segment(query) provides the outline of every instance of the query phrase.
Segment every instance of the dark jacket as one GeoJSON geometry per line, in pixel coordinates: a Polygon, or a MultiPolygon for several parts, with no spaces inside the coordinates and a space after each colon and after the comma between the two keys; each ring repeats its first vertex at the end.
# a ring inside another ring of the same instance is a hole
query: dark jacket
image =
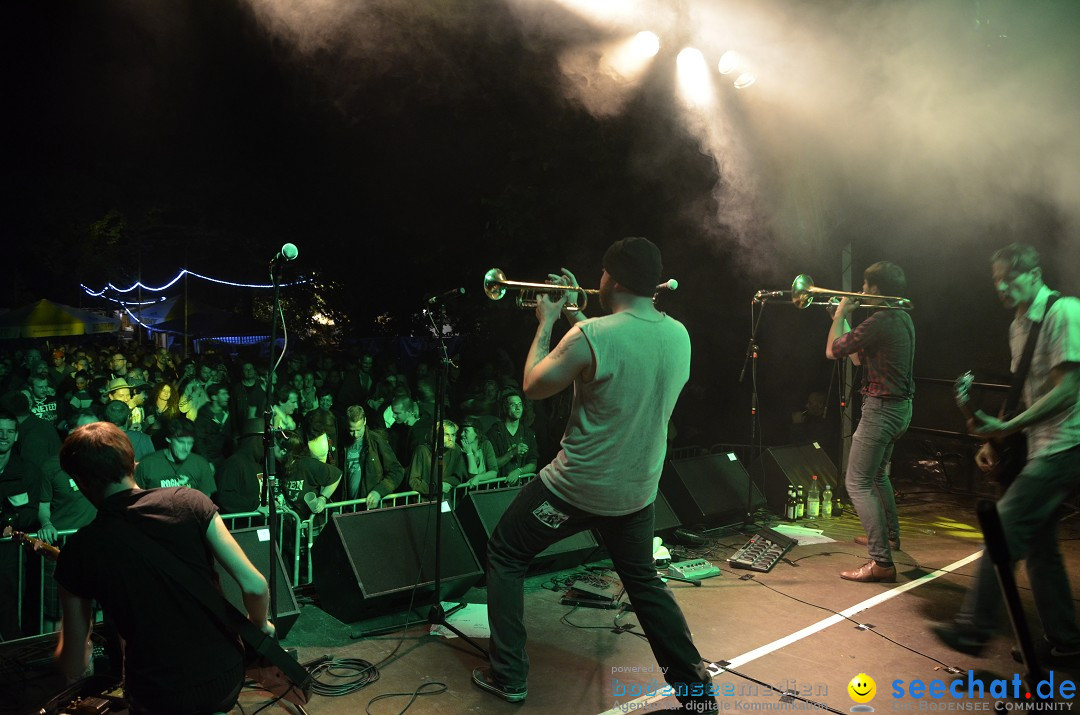
{"type": "MultiPolygon", "coordinates": [[[[404,469],[386,439],[370,428],[365,431],[363,439],[365,447],[360,451],[363,460],[361,481],[357,494],[351,498],[365,498],[373,489],[383,496],[393,493],[401,487],[404,481],[404,469]]],[[[342,480],[341,493],[337,498],[344,500],[349,498],[346,494],[349,478],[349,471],[347,463],[347,454],[350,447],[342,447],[338,452],[338,457],[344,476],[342,480]]]]}

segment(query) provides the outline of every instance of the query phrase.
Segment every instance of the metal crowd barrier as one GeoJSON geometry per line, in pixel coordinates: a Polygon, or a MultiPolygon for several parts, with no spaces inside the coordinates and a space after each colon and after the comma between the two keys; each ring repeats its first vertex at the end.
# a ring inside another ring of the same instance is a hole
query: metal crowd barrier
{"type": "MultiPolygon", "coordinates": [[[[23,547],[10,537],[0,539],[0,548],[5,548],[9,543],[17,549],[16,568],[16,612],[21,623],[21,620],[26,596],[28,568],[38,568],[37,591],[38,612],[37,617],[37,634],[45,633],[45,594],[46,576],[51,574],[46,557],[31,553],[29,547],[23,547]]],[[[57,539],[54,545],[61,549],[69,536],[73,534],[78,530],[57,531],[57,539]]],[[[39,535],[35,532],[28,535],[37,539],[39,535]]],[[[27,633],[26,636],[31,636],[36,634],[27,633]]]]}
{"type": "MultiPolygon", "coordinates": [[[[279,509],[278,542],[284,560],[291,553],[293,584],[295,588],[312,581],[312,548],[320,527],[334,514],[367,510],[367,499],[329,502],[321,513],[302,520],[298,514],[287,508],[279,509]]],[[[47,579],[52,574],[47,569],[46,560],[31,553],[17,544],[13,544],[17,549],[16,603],[17,613],[22,614],[28,582],[28,567],[37,569],[37,600],[38,604],[37,625],[38,633],[45,633],[46,613],[45,593],[47,579]]],[[[229,530],[267,525],[267,515],[258,511],[220,515],[229,530]]],[[[499,478],[473,486],[459,485],[446,496],[452,508],[456,508],[458,500],[468,492],[493,490],[509,486],[506,478],[499,478]]],[[[381,501],[380,508],[396,507],[419,503],[426,499],[417,491],[407,491],[387,495],[381,501]]],[[[59,531],[55,545],[62,549],[67,540],[76,530],[59,531]]],[[[525,485],[535,474],[517,479],[515,486],[525,485]]],[[[2,538],[0,546],[13,543],[12,538],[2,538]]],[[[36,532],[29,536],[37,537],[36,532]]]]}
{"type": "MultiPolygon", "coordinates": [[[[277,508],[278,524],[277,544],[284,562],[292,562],[292,584],[296,585],[299,572],[301,549],[301,528],[302,522],[298,515],[289,508],[277,508]]],[[[260,511],[254,511],[230,514],[220,514],[230,532],[235,529],[266,526],[268,521],[268,515],[260,511]]]]}
{"type": "MultiPolygon", "coordinates": [[[[15,585],[16,613],[21,615],[28,596],[27,589],[35,579],[31,579],[29,569],[36,568],[37,616],[36,620],[37,634],[46,633],[46,586],[52,573],[48,560],[31,552],[28,547],[23,547],[8,537],[0,539],[0,548],[16,547],[17,555],[15,561],[16,574],[15,585]]],[[[293,511],[279,510],[278,543],[283,554],[292,553],[294,584],[299,575],[301,547],[300,536],[300,519],[293,511]],[[293,537],[287,545],[285,538],[288,534],[293,537]]],[[[221,515],[228,529],[266,526],[267,516],[260,511],[221,515]]],[[[62,550],[68,538],[78,530],[59,530],[55,545],[62,550]]],[[[35,531],[28,536],[39,538],[35,531]]],[[[26,633],[31,636],[36,634],[26,633]]]]}

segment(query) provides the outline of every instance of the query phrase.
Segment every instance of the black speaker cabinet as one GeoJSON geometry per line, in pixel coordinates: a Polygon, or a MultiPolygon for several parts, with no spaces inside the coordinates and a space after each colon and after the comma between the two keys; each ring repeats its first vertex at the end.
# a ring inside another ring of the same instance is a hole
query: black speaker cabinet
{"type": "MultiPolygon", "coordinates": [[[[487,543],[496,526],[511,503],[520,491],[520,487],[470,492],[457,505],[456,512],[469,540],[482,563],[486,563],[486,553],[487,543]]],[[[599,550],[597,541],[588,529],[572,535],[553,544],[535,557],[529,568],[531,573],[541,573],[573,568],[583,563],[599,550]]]]}
{"type": "Polygon", "coordinates": [[[459,597],[481,580],[482,570],[455,514],[448,511],[441,514],[441,591],[436,597],[434,584],[435,540],[434,524],[436,503],[425,503],[405,506],[334,515],[318,537],[313,547],[313,581],[322,609],[346,624],[407,608],[416,586],[415,605],[459,597]]]}
{"type": "Polygon", "coordinates": [[[765,504],[765,499],[756,484],[752,484],[749,475],[734,453],[728,452],[668,461],[661,478],[660,487],[668,502],[681,522],[687,525],[706,524],[740,516],[746,512],[748,499],[751,513],[765,504]]]}
{"type": "Polygon", "coordinates": [[[765,494],[770,509],[779,514],[783,513],[786,502],[788,485],[802,486],[808,491],[812,475],[818,475],[819,488],[823,490],[826,484],[832,486],[835,495],[840,487],[836,468],[824,450],[816,443],[808,444],[769,448],[762,456],[755,466],[755,474],[762,474],[765,494]]]}
{"type": "MultiPolygon", "coordinates": [[[[291,582],[282,560],[280,550],[275,550],[274,557],[275,572],[276,616],[271,618],[275,625],[278,638],[285,638],[299,616],[299,607],[293,593],[291,582]]],[[[248,558],[264,577],[269,578],[270,572],[267,566],[270,560],[268,528],[264,526],[232,530],[232,534],[248,558]]],[[[246,612],[240,587],[216,560],[215,564],[225,598],[242,612],[246,612]]]]}
{"type": "Polygon", "coordinates": [[[683,525],[662,492],[658,491],[654,504],[654,532],[660,532],[666,530],[676,528],[683,525]]]}

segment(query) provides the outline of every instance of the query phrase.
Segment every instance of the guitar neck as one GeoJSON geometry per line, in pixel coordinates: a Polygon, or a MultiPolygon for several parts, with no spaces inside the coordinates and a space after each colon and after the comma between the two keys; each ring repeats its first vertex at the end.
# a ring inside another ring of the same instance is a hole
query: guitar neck
{"type": "Polygon", "coordinates": [[[44,557],[55,561],[58,557],[60,553],[60,549],[42,540],[19,531],[9,528],[4,530],[4,535],[22,543],[30,548],[44,557]]]}

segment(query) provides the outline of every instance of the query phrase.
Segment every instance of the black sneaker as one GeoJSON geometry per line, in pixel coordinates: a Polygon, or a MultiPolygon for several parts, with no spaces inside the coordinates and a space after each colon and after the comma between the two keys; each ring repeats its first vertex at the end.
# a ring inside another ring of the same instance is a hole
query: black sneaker
{"type": "MultiPolygon", "coordinates": [[[[1066,647],[1054,646],[1044,639],[1035,644],[1036,655],[1042,665],[1072,669],[1080,667],[1080,647],[1066,647]]],[[[1019,648],[1015,646],[1009,651],[1012,657],[1018,664],[1023,662],[1022,654],[1019,648]]]]}
{"type": "Polygon", "coordinates": [[[932,631],[938,640],[954,650],[978,658],[982,653],[988,641],[986,637],[982,636],[970,629],[954,624],[940,624],[932,627],[932,631]]]}
{"type": "Polygon", "coordinates": [[[479,687],[511,703],[523,702],[527,695],[527,686],[510,686],[499,683],[494,677],[489,666],[473,669],[472,676],[472,681],[479,687]]]}

